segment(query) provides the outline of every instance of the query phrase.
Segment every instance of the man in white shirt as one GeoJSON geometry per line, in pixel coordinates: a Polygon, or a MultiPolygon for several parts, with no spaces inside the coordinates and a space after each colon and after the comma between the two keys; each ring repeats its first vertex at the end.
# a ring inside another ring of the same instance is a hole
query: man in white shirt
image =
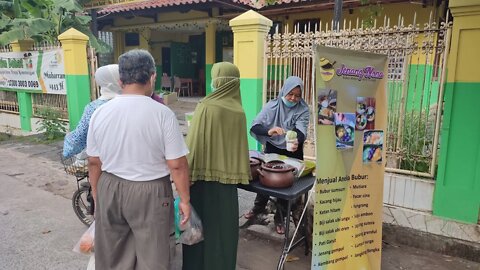
{"type": "Polygon", "coordinates": [[[184,224],[190,217],[188,164],[185,156],[188,152],[174,114],[170,109],[150,98],[156,78],[154,59],[146,50],[132,50],[119,57],[120,83],[123,93],[96,110],[91,119],[87,140],[87,153],[89,157],[89,173],[92,191],[96,204],[95,221],[95,252],[96,268],[104,270],[142,269],[170,270],[175,247],[174,232],[173,197],[170,177],[174,180],[180,199],[180,209],[184,217],[181,222],[184,224]]]}

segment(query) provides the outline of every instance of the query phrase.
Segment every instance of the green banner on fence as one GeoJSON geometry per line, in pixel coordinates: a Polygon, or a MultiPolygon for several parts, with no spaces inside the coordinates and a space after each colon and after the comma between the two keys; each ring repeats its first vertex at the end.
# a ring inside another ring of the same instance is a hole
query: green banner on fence
{"type": "Polygon", "coordinates": [[[52,94],[66,94],[66,91],[63,50],[60,48],[47,51],[36,51],[16,52],[0,53],[0,90],[18,90],[35,91],[52,94]]]}

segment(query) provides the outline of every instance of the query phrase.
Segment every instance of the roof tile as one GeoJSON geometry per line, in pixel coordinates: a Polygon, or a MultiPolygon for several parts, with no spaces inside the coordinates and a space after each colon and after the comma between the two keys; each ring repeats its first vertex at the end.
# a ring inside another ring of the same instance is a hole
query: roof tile
{"type": "MultiPolygon", "coordinates": [[[[266,0],[233,0],[233,2],[239,3],[250,6],[255,8],[260,9],[268,5],[266,0]]],[[[296,3],[301,2],[312,1],[310,0],[276,0],[274,4],[281,4],[296,3]]]]}
{"type": "MultiPolygon", "coordinates": [[[[210,2],[213,0],[144,0],[146,1],[141,1],[119,4],[110,5],[98,11],[99,14],[105,14],[122,12],[136,10],[155,8],[170,6],[203,3],[210,2]]],[[[249,6],[253,8],[260,9],[267,6],[266,0],[232,0],[233,2],[249,6]]],[[[274,4],[283,4],[303,2],[311,1],[313,0],[277,0],[274,4]]]]}
{"type": "Polygon", "coordinates": [[[110,5],[98,11],[99,14],[117,13],[120,12],[136,10],[140,10],[154,8],[162,7],[180,5],[193,4],[204,3],[212,0],[149,0],[147,1],[131,2],[126,4],[122,4],[110,5]]]}

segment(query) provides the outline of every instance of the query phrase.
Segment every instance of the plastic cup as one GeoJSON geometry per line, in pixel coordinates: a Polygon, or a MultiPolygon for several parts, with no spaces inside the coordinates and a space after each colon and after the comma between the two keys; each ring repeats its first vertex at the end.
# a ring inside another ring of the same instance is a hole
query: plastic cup
{"type": "Polygon", "coordinates": [[[289,140],[287,138],[286,143],[286,150],[292,152],[293,152],[293,149],[296,143],[297,143],[297,139],[289,140]]]}

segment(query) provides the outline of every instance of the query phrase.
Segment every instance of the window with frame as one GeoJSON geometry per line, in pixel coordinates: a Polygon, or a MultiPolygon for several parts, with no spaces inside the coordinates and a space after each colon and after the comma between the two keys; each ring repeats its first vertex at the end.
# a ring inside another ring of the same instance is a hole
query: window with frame
{"type": "Polygon", "coordinates": [[[140,42],[139,34],[140,33],[125,33],[125,46],[139,46],[139,40],[140,42]]]}
{"type": "Polygon", "coordinates": [[[113,32],[103,31],[99,31],[98,34],[98,39],[102,41],[107,44],[110,47],[110,51],[106,53],[98,53],[99,59],[98,58],[99,66],[101,66],[114,63],[114,56],[113,51],[115,46],[115,42],[113,34],[113,32]]]}

